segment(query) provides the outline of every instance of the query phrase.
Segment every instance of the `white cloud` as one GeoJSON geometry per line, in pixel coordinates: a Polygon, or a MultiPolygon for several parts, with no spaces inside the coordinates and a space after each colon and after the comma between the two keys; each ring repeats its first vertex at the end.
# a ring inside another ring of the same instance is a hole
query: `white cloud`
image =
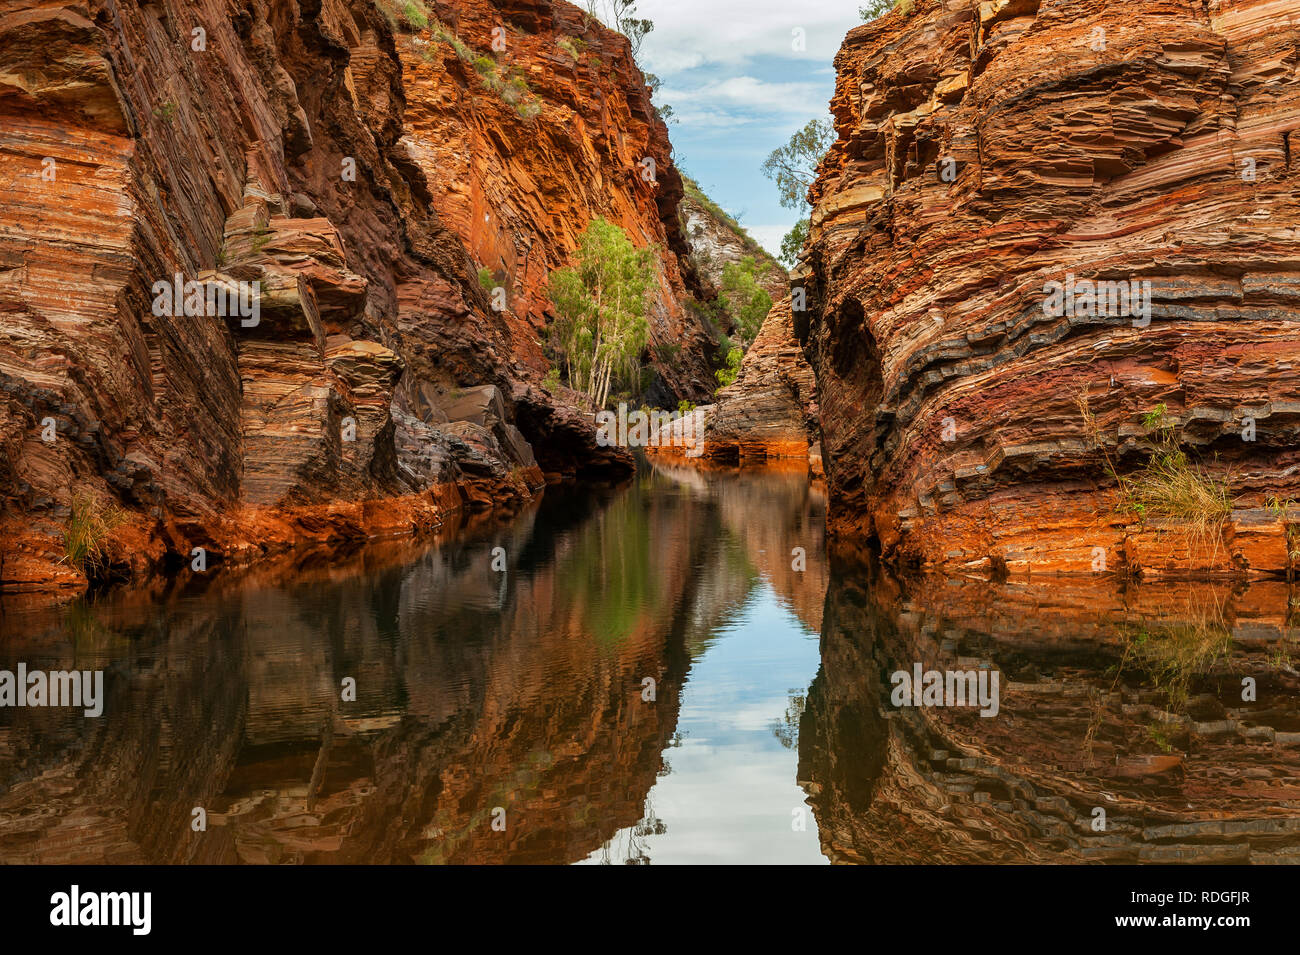
{"type": "Polygon", "coordinates": [[[688,108],[693,103],[707,104],[723,111],[751,111],[778,125],[780,120],[790,117],[802,118],[828,112],[824,88],[818,84],[799,82],[769,82],[747,75],[740,75],[705,83],[693,88],[665,87],[659,99],[672,105],[675,110],[688,108]]]}
{"type": "Polygon", "coordinates": [[[642,0],[638,5],[639,15],[654,21],[655,29],[644,42],[641,55],[654,73],[669,73],[678,69],[673,59],[697,55],[701,64],[738,65],[754,58],[780,57],[806,59],[811,70],[831,61],[849,28],[861,24],[856,0],[837,0],[812,4],[794,5],[788,0],[642,0]],[[794,50],[794,29],[803,30],[804,50],[794,50]]]}
{"type": "Polygon", "coordinates": [[[755,120],[751,117],[715,109],[704,108],[700,109],[680,108],[674,105],[673,117],[681,123],[695,126],[708,127],[714,129],[739,127],[753,124],[755,120]]]}
{"type": "Polygon", "coordinates": [[[642,44],[638,62],[662,80],[656,103],[672,107],[675,120],[669,131],[677,160],[718,203],[748,212],[758,224],[748,231],[773,254],[798,215],[780,206],[775,188],[761,173],[761,163],[771,150],[787,141],[791,133],[815,117],[829,118],[828,104],[836,83],[832,61],[848,30],[862,23],[857,11],[861,0],[819,0],[801,5],[787,0],[638,0],[636,16],[651,20],[655,27],[642,44]],[[802,30],[803,49],[794,49],[792,30],[802,30]]]}
{"type": "Polygon", "coordinates": [[[788,224],[771,224],[746,226],[746,230],[759,244],[765,250],[774,256],[779,253],[781,246],[781,241],[794,225],[793,221],[788,224]]]}
{"type": "Polygon", "coordinates": [[[698,68],[704,64],[706,58],[700,53],[693,53],[669,49],[660,50],[652,64],[643,54],[642,58],[646,60],[645,67],[653,73],[669,74],[698,68]]]}

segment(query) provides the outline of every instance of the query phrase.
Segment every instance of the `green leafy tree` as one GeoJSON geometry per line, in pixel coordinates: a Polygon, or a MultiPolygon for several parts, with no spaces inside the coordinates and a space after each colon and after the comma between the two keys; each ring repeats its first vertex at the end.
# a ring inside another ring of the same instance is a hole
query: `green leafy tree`
{"type": "Polygon", "coordinates": [[[798,221],[783,238],[779,252],[778,259],[789,268],[793,268],[796,263],[800,251],[807,238],[810,223],[808,217],[798,221]]]}
{"type": "MultiPolygon", "coordinates": [[[[670,105],[652,103],[652,108],[659,117],[666,124],[676,124],[677,120],[673,118],[674,111],[670,105]]],[[[662,83],[661,79],[655,74],[643,71],[643,78],[647,87],[651,90],[652,99],[658,96],[662,83]]]]}
{"type": "Polygon", "coordinates": [[[786,208],[801,209],[807,205],[806,194],[814,179],[816,167],[825,153],[835,141],[835,131],[829,120],[813,119],[793,134],[786,144],[772,151],[762,165],[762,173],[776,183],[781,205],[786,208]]]}
{"type": "MultiPolygon", "coordinates": [[[[815,177],[815,170],[822,157],[835,141],[835,129],[828,119],[813,119],[793,134],[787,143],[771,152],[761,167],[764,175],[776,183],[780,203],[784,207],[807,212],[807,192],[815,177]]],[[[808,222],[805,217],[782,239],[780,259],[788,266],[793,266],[798,251],[807,235],[808,222]]]]}
{"type": "Polygon", "coordinates": [[[743,345],[747,346],[755,337],[772,304],[771,296],[757,283],[766,267],[759,266],[754,258],[747,256],[739,262],[729,262],[724,266],[721,276],[721,300],[743,345]]]}
{"type": "Polygon", "coordinates": [[[576,265],[551,272],[549,291],[557,316],[552,328],[553,347],[563,359],[570,387],[588,393],[600,408],[605,405],[613,384],[625,383],[632,388],[640,387],[640,356],[649,339],[649,326],[646,317],[646,296],[654,277],[654,253],[652,248],[637,249],[619,226],[596,217],[580,236],[576,265]]]}
{"type": "Polygon", "coordinates": [[[732,346],[727,339],[719,352],[723,355],[724,367],[716,371],[715,375],[721,388],[733,384],[737,377],[743,360],[744,351],[740,348],[732,346]]]}

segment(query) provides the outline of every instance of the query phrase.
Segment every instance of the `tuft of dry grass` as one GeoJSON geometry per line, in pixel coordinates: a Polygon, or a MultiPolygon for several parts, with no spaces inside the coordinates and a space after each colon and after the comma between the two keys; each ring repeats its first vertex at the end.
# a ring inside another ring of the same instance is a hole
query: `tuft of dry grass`
{"type": "Polygon", "coordinates": [[[1157,452],[1143,469],[1128,479],[1127,496],[1140,516],[1148,515],[1200,526],[1208,530],[1221,524],[1232,511],[1232,501],[1227,484],[1212,477],[1180,451],[1157,452]]]}
{"type": "Polygon", "coordinates": [[[1128,477],[1123,486],[1128,505],[1145,521],[1148,517],[1177,523],[1187,528],[1190,540],[1200,548],[1210,547],[1217,553],[1222,534],[1222,525],[1232,511],[1232,498],[1227,482],[1218,480],[1192,461],[1181,448],[1178,432],[1168,416],[1166,406],[1162,403],[1143,416],[1143,423],[1155,443],[1155,451],[1144,467],[1128,477]]]}
{"type": "Polygon", "coordinates": [[[1198,547],[1211,547],[1216,553],[1222,534],[1222,525],[1232,511],[1233,501],[1228,481],[1216,478],[1189,458],[1181,448],[1180,436],[1163,402],[1144,415],[1142,420],[1154,445],[1153,453],[1144,466],[1126,475],[1121,475],[1107,451],[1084,389],[1080,393],[1077,402],[1089,440],[1102,455],[1107,472],[1116,482],[1120,491],[1120,508],[1136,513],[1141,520],[1154,519],[1176,523],[1187,529],[1191,541],[1198,547]]]}
{"type": "Polygon", "coordinates": [[[110,503],[105,503],[89,492],[79,491],[74,495],[64,529],[64,555],[62,559],[89,578],[103,575],[108,565],[107,540],[112,531],[124,522],[125,516],[122,511],[110,503]]]}

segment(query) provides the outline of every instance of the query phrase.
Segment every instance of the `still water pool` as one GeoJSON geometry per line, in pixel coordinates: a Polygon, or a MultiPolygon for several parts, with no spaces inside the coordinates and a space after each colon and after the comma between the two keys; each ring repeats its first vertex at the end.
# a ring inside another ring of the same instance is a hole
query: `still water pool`
{"type": "Polygon", "coordinates": [[[1291,587],[1283,582],[1234,587],[895,578],[870,562],[826,553],[824,492],[799,473],[704,472],[657,467],[620,489],[550,488],[538,504],[504,524],[448,529],[433,541],[373,544],[346,558],[307,555],[185,585],[121,591],[51,611],[8,611],[0,619],[0,668],[104,670],[104,714],[89,719],[73,708],[0,708],[0,862],[711,863],[1130,861],[1300,861],[1300,724],[1291,587]],[[969,708],[900,707],[891,702],[891,675],[917,665],[998,670],[1002,701],[994,719],[969,708]],[[1243,677],[1256,681],[1256,700],[1242,700],[1243,677]]]}

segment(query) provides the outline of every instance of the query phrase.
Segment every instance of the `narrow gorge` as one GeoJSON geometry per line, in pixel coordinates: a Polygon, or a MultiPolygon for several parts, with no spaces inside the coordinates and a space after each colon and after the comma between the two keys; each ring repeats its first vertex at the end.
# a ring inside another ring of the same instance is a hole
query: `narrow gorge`
{"type": "Polygon", "coordinates": [[[1300,839],[1300,158],[1300,0],[874,0],[846,11],[612,0],[13,0],[0,13],[0,858],[21,864],[1297,863],[1300,839]],[[26,696],[25,673],[102,675],[101,717],[26,696]],[[761,173],[781,190],[781,221],[749,186],[761,173]]]}
{"type": "Polygon", "coordinates": [[[61,558],[63,525],[80,498],[120,507],[128,518],[113,532],[106,576],[135,577],[188,563],[193,547],[242,564],[307,541],[334,542],[421,531],[450,509],[518,507],[550,477],[622,477],[633,469],[626,451],[597,446],[588,408],[544,389],[548,273],[568,260],[587,221],[602,215],[656,251],[648,355],[655,374],[651,394],[668,406],[710,393],[718,346],[692,306],[703,293],[677,209],[684,195],[667,136],[625,40],[567,3],[458,3],[434,8],[422,29],[376,2],[230,5],[34,4],[0,17],[3,296],[4,591],[77,593],[86,579],[61,558]],[[158,315],[154,283],[260,283],[258,325],[206,315],[158,315]],[[511,87],[491,57],[495,35],[510,53],[511,87]]]}

